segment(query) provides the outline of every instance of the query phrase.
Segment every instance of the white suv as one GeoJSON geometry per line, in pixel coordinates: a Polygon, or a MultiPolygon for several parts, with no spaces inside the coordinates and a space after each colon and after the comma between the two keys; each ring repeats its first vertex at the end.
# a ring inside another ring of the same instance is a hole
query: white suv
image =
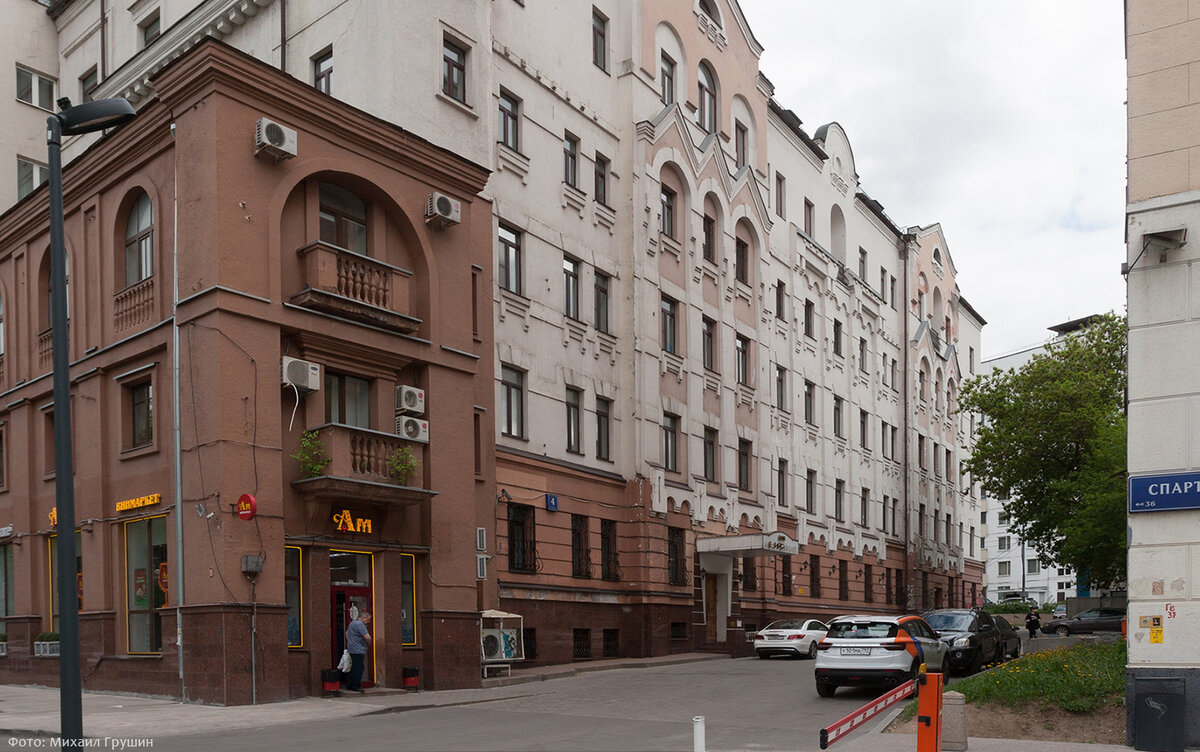
{"type": "Polygon", "coordinates": [[[923,661],[929,671],[942,672],[948,647],[939,640],[937,633],[919,616],[858,615],[839,617],[830,622],[826,636],[818,645],[815,668],[816,690],[821,697],[831,697],[839,685],[895,686],[916,677],[920,665],[923,661]]]}

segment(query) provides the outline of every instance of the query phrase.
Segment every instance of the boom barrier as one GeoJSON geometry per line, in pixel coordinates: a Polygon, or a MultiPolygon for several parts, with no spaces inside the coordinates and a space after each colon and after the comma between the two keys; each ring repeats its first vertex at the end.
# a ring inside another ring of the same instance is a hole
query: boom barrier
{"type": "Polygon", "coordinates": [[[917,690],[915,681],[910,680],[892,690],[847,716],[820,730],[820,748],[823,750],[896,703],[909,697],[917,690]]]}

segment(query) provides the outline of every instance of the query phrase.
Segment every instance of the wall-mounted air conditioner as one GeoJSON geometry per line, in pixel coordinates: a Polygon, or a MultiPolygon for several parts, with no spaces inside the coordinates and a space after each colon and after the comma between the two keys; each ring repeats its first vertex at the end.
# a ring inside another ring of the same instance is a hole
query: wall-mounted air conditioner
{"type": "Polygon", "coordinates": [[[317,363],[284,356],[281,362],[281,383],[285,386],[294,387],[300,391],[307,392],[321,390],[321,380],[320,365],[317,363]]]}
{"type": "Polygon", "coordinates": [[[397,386],[395,393],[395,410],[398,415],[422,415],[425,410],[425,394],[423,389],[409,386],[397,386]]]}
{"type": "Polygon", "coordinates": [[[295,130],[286,127],[267,118],[261,118],[256,122],[255,135],[255,156],[264,153],[273,157],[277,162],[283,159],[291,158],[297,156],[297,134],[295,130]]]}
{"type": "Polygon", "coordinates": [[[426,222],[440,228],[459,224],[461,220],[461,202],[451,198],[439,192],[433,192],[428,195],[425,216],[426,222]]]}
{"type": "Polygon", "coordinates": [[[424,443],[428,443],[429,439],[429,422],[423,419],[405,416],[396,416],[396,434],[401,437],[410,440],[424,443]]]}
{"type": "Polygon", "coordinates": [[[482,630],[481,645],[482,657],[484,661],[508,661],[519,660],[523,658],[523,649],[520,630],[516,628],[508,628],[490,629],[486,628],[482,630]]]}

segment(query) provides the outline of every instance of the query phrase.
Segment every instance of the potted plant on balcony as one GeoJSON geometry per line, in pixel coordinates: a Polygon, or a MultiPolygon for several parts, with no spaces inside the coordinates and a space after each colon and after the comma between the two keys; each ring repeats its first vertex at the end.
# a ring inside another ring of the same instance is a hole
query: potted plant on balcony
{"type": "Polygon", "coordinates": [[[409,446],[400,446],[394,450],[388,458],[387,464],[390,475],[402,484],[407,484],[409,478],[416,469],[416,460],[412,451],[409,446]]]}
{"type": "Polygon", "coordinates": [[[7,656],[7,633],[0,633],[0,657],[7,656]]]}
{"type": "Polygon", "coordinates": [[[59,632],[42,632],[37,635],[34,644],[34,656],[58,656],[60,652],[59,632]]]}
{"type": "Polygon", "coordinates": [[[304,431],[301,436],[300,447],[291,457],[300,463],[302,473],[308,478],[313,478],[322,475],[325,466],[332,462],[330,458],[325,456],[325,447],[316,431],[304,431]]]}

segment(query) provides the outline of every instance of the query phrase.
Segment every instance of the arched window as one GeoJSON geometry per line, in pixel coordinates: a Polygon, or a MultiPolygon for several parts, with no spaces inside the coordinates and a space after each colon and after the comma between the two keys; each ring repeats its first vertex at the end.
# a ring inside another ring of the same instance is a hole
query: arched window
{"type": "Polygon", "coordinates": [[[699,0],[699,6],[702,12],[718,25],[721,23],[719,13],[713,0],[699,0]]]}
{"type": "Polygon", "coordinates": [[[708,65],[702,62],[699,66],[698,73],[698,95],[697,124],[708,133],[716,132],[717,114],[716,86],[714,76],[708,65]]]}
{"type": "Polygon", "coordinates": [[[366,224],[366,201],[350,191],[335,184],[322,182],[319,186],[320,214],[320,237],[321,241],[355,253],[368,256],[366,224]]]}
{"type": "Polygon", "coordinates": [[[150,200],[146,193],[142,192],[132,206],[128,217],[125,240],[125,286],[129,287],[152,276],[153,240],[153,212],[150,200]]]}
{"type": "Polygon", "coordinates": [[[938,265],[942,265],[942,258],[941,253],[939,248],[935,247],[932,254],[934,263],[938,265]]]}
{"type": "Polygon", "coordinates": [[[845,219],[841,209],[836,204],[831,208],[830,217],[831,239],[831,251],[836,260],[844,264],[847,262],[847,236],[845,219]]]}

